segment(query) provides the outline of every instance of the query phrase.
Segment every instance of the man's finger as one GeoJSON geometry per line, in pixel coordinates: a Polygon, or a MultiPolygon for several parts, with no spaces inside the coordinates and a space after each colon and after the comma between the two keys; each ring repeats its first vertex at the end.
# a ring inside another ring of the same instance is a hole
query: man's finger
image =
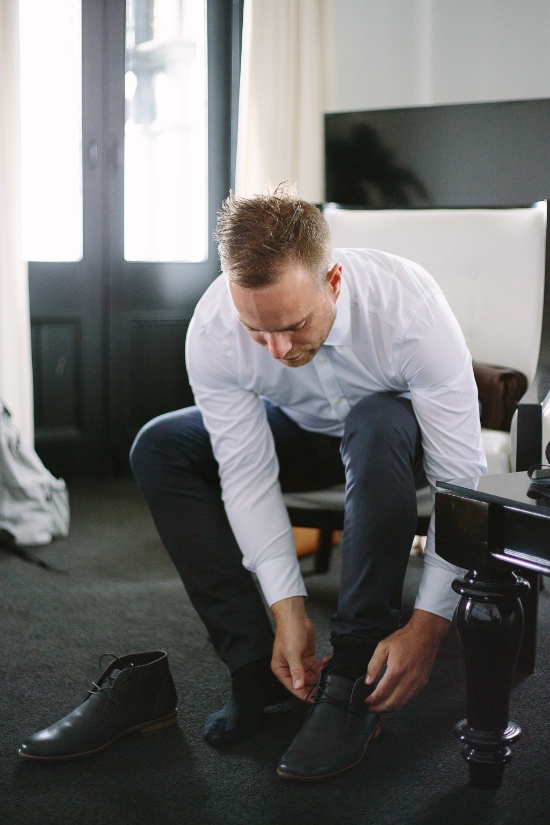
{"type": "Polygon", "coordinates": [[[379,676],[381,671],[387,660],[388,653],[386,647],[381,644],[379,644],[376,648],[374,653],[370,660],[367,669],[367,675],[365,681],[367,685],[373,684],[379,676]]]}
{"type": "Polygon", "coordinates": [[[289,667],[292,678],[292,682],[294,690],[299,690],[305,687],[306,682],[304,669],[301,662],[289,662],[289,667]]]}
{"type": "Polygon", "coordinates": [[[401,676],[394,675],[386,673],[375,690],[366,700],[371,710],[378,712],[393,711],[399,709],[417,694],[420,686],[420,684],[417,679],[406,679],[401,676]]]}
{"type": "Polygon", "coordinates": [[[322,668],[326,665],[329,660],[329,657],[324,657],[319,661],[313,661],[306,671],[306,679],[309,684],[315,683],[322,668]]]}
{"type": "Polygon", "coordinates": [[[310,685],[307,685],[299,689],[294,689],[291,675],[287,671],[283,673],[274,673],[288,691],[299,699],[305,701],[309,698],[312,691],[310,685]]]}
{"type": "Polygon", "coordinates": [[[371,695],[366,700],[369,706],[372,707],[386,701],[398,685],[397,680],[392,678],[390,673],[387,670],[371,695]]]}

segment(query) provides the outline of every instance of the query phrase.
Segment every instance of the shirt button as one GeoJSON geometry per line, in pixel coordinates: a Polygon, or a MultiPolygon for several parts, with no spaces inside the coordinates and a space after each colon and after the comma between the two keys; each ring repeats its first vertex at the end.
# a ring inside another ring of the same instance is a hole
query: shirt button
{"type": "Polygon", "coordinates": [[[342,399],[339,397],[338,396],[335,400],[335,405],[339,405],[341,403],[342,399]]]}
{"type": "Polygon", "coordinates": [[[323,356],[322,356],[318,359],[320,364],[324,364],[326,360],[327,359],[323,356]]]}

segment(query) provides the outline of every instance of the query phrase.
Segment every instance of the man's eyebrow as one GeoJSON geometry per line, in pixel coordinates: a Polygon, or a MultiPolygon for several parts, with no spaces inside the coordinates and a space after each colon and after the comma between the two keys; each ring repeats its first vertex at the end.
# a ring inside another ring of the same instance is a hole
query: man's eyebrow
{"type": "Polygon", "coordinates": [[[248,331],[255,332],[289,332],[293,331],[302,325],[310,317],[311,313],[307,313],[309,314],[299,321],[287,327],[275,330],[263,330],[255,328],[249,325],[242,319],[238,316],[239,321],[248,331]]]}

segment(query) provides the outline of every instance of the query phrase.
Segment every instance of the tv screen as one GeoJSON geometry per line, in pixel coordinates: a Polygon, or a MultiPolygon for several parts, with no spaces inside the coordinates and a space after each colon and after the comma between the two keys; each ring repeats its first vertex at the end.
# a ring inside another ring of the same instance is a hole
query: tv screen
{"type": "Polygon", "coordinates": [[[325,114],[326,201],[351,206],[384,207],[520,205],[550,197],[550,99],[525,100],[337,113],[325,114]]]}

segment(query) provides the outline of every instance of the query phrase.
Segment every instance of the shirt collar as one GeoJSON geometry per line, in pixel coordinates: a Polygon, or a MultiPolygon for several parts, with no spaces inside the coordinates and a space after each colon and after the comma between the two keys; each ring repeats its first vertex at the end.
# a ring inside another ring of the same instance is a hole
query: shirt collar
{"type": "Polygon", "coordinates": [[[336,303],[336,317],[332,327],[325,341],[325,345],[332,346],[342,346],[351,345],[352,341],[351,318],[351,297],[349,287],[342,276],[341,283],[340,293],[336,303]]]}

